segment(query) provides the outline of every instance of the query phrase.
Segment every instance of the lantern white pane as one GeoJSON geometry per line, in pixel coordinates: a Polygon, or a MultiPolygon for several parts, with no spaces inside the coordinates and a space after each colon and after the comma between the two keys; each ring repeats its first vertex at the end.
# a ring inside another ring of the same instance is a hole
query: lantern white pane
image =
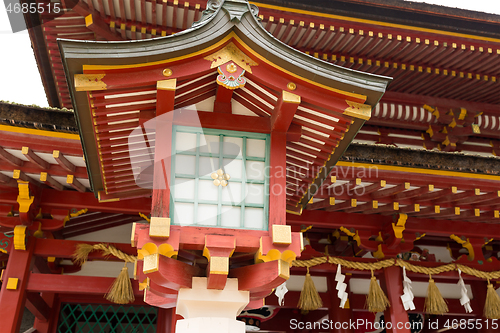
{"type": "Polygon", "coordinates": [[[176,150],[179,151],[196,151],[197,143],[196,134],[194,133],[189,133],[177,132],[176,135],[176,150]]]}
{"type": "Polygon", "coordinates": [[[223,153],[224,155],[237,156],[241,156],[241,153],[243,144],[243,140],[242,138],[230,137],[226,137],[226,135],[223,139],[223,153]]]}
{"type": "Polygon", "coordinates": [[[218,201],[218,186],[214,185],[213,181],[211,180],[199,180],[198,183],[198,190],[197,194],[199,200],[214,201],[218,201]]]}
{"type": "Polygon", "coordinates": [[[264,209],[262,208],[252,208],[246,207],[245,209],[244,220],[244,227],[246,228],[253,229],[257,229],[261,230],[264,229],[264,209]]]}
{"type": "Polygon", "coordinates": [[[258,204],[263,205],[264,203],[264,185],[260,184],[247,184],[247,192],[245,200],[245,203],[250,204],[258,204]]]}
{"type": "Polygon", "coordinates": [[[219,148],[220,142],[219,144],[220,139],[219,136],[211,135],[200,135],[200,138],[199,151],[203,153],[219,154],[219,148]]]}
{"type": "Polygon", "coordinates": [[[199,168],[198,173],[199,177],[208,176],[209,176],[214,172],[216,172],[219,168],[219,159],[217,158],[204,157],[200,156],[199,159],[199,168]]]}
{"type": "Polygon", "coordinates": [[[243,160],[233,159],[223,159],[223,168],[225,172],[225,173],[229,174],[231,178],[242,179],[243,160]]]}
{"type": "Polygon", "coordinates": [[[199,225],[212,226],[216,226],[217,224],[217,210],[218,206],[216,205],[199,204],[198,206],[197,213],[197,224],[199,225]]]}
{"type": "Polygon", "coordinates": [[[178,225],[190,225],[194,224],[194,204],[190,203],[181,203],[177,202],[175,203],[174,204],[174,210],[175,212],[174,223],[178,225]]]}
{"type": "Polygon", "coordinates": [[[175,181],[174,195],[176,199],[185,199],[194,200],[195,188],[195,179],[176,178],[175,181]]]}
{"type": "Polygon", "coordinates": [[[246,174],[246,178],[252,180],[259,180],[264,181],[265,179],[265,164],[264,162],[254,161],[246,161],[246,169],[245,167],[246,174]]]}
{"type": "Polygon", "coordinates": [[[236,182],[229,180],[228,185],[224,187],[222,187],[222,201],[225,202],[230,202],[233,204],[240,204],[242,201],[242,187],[241,183],[236,182]]]}
{"type": "Polygon", "coordinates": [[[234,228],[239,228],[240,226],[241,214],[241,209],[240,207],[228,206],[222,206],[221,209],[221,226],[223,227],[234,228]]]}
{"type": "Polygon", "coordinates": [[[195,175],[196,156],[186,155],[181,155],[179,154],[175,156],[175,172],[178,174],[195,175]]]}
{"type": "Polygon", "coordinates": [[[264,158],[266,153],[265,150],[266,144],[265,140],[249,139],[247,139],[246,154],[247,156],[264,158]]]}

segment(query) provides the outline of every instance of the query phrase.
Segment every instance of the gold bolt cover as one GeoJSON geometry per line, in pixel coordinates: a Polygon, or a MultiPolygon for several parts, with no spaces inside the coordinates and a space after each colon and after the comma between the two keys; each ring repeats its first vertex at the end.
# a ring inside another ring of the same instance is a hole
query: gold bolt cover
{"type": "Polygon", "coordinates": [[[292,91],[296,89],[297,87],[295,83],[291,82],[290,81],[287,85],[287,88],[292,91]]]}
{"type": "Polygon", "coordinates": [[[167,77],[171,76],[173,72],[172,71],[171,69],[167,68],[163,70],[163,74],[166,78],[167,77]]]}

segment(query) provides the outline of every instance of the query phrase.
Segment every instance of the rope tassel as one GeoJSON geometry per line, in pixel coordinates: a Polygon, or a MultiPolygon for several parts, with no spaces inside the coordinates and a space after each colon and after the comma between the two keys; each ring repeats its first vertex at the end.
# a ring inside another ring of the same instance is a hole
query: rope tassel
{"type": "Polygon", "coordinates": [[[74,253],[73,256],[75,263],[79,264],[80,266],[87,262],[89,254],[94,251],[102,251],[102,255],[107,256],[112,255],[119,259],[123,260],[125,264],[117,278],[113,283],[105,297],[109,301],[119,304],[126,304],[134,301],[135,299],[131,281],[130,280],[127,265],[127,263],[136,263],[137,257],[127,254],[108,244],[93,244],[95,245],[85,244],[78,244],[74,253]]]}
{"type": "Polygon", "coordinates": [[[484,307],[484,317],[488,319],[500,319],[500,298],[495,289],[488,279],[488,284],[487,288],[486,301],[484,307]]]}
{"type": "Polygon", "coordinates": [[[431,275],[429,275],[429,283],[427,291],[427,295],[425,300],[424,311],[430,314],[442,315],[448,312],[448,307],[446,302],[442,296],[440,292],[431,275]]]}
{"type": "Polygon", "coordinates": [[[369,288],[369,292],[366,299],[366,306],[369,311],[374,313],[381,312],[385,311],[387,307],[390,307],[390,302],[378,283],[372,269],[370,274],[372,274],[369,288]]]}
{"type": "Polygon", "coordinates": [[[106,299],[114,303],[119,304],[127,304],[134,301],[135,299],[131,281],[129,277],[128,269],[126,262],[117,278],[114,282],[109,291],[105,296],[106,299]]]}
{"type": "Polygon", "coordinates": [[[307,311],[316,310],[324,305],[323,304],[322,300],[316,288],[309,272],[309,267],[307,267],[307,272],[304,283],[303,288],[300,295],[299,301],[297,307],[302,310],[307,311]]]}

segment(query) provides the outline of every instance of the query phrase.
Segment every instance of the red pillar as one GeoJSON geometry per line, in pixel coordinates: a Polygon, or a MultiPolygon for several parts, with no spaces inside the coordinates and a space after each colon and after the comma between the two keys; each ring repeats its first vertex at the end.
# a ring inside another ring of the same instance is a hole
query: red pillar
{"type": "Polygon", "coordinates": [[[168,309],[159,308],[158,310],[157,323],[157,333],[175,333],[175,325],[177,320],[175,312],[176,312],[176,308],[172,308],[168,309]]]}
{"type": "Polygon", "coordinates": [[[404,326],[408,327],[408,314],[404,307],[400,297],[403,293],[402,274],[402,268],[395,266],[384,268],[383,276],[380,280],[381,286],[388,298],[390,303],[390,307],[388,307],[384,314],[385,321],[388,323],[390,322],[391,328],[386,328],[386,333],[410,333],[410,329],[404,326]]]}
{"type": "MultiPolygon", "coordinates": [[[[330,328],[330,332],[343,333],[354,333],[354,330],[350,327],[349,323],[353,320],[352,311],[350,308],[340,308],[340,300],[337,294],[335,276],[334,274],[329,274],[327,278],[328,291],[330,296],[329,318],[330,328]],[[336,327],[335,323],[340,323],[336,327]],[[348,324],[341,325],[346,322],[348,324]]],[[[346,275],[346,279],[344,282],[348,284],[348,278],[346,275]]]]}
{"type": "Polygon", "coordinates": [[[20,328],[21,321],[25,306],[27,281],[30,270],[32,255],[33,255],[35,238],[29,237],[27,240],[26,250],[16,250],[12,249],[10,253],[6,269],[3,275],[3,281],[0,293],[0,300],[1,328],[2,332],[7,333],[18,333],[20,328]],[[7,289],[9,278],[13,279],[18,278],[16,289],[7,289]]]}
{"type": "Polygon", "coordinates": [[[485,305],[487,289],[487,282],[483,281],[470,281],[470,283],[473,295],[473,299],[471,303],[472,308],[475,315],[476,313],[476,319],[478,319],[476,323],[480,323],[481,327],[479,329],[479,324],[476,324],[477,330],[480,333],[489,333],[498,332],[498,320],[488,320],[483,317],[484,305],[485,305]],[[491,326],[493,325],[496,329],[491,326]]]}

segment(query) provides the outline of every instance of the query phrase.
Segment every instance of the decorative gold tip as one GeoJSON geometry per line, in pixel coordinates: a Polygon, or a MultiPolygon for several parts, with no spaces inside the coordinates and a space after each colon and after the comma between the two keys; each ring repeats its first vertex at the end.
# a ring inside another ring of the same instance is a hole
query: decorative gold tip
{"type": "Polygon", "coordinates": [[[150,273],[155,272],[159,270],[159,255],[160,254],[156,253],[155,254],[151,254],[144,257],[143,269],[143,273],[147,274],[150,273]]]}
{"type": "Polygon", "coordinates": [[[149,237],[168,238],[170,235],[170,218],[162,217],[151,217],[149,233],[149,237]]]}
{"type": "Polygon", "coordinates": [[[282,98],[283,102],[287,103],[300,104],[301,102],[301,97],[297,95],[284,90],[282,92],[282,98]]]}
{"type": "Polygon", "coordinates": [[[15,278],[9,277],[7,281],[6,289],[11,290],[17,290],[19,278],[15,278]]]}
{"type": "Polygon", "coordinates": [[[348,106],[344,111],[344,114],[357,118],[366,120],[370,119],[371,115],[371,109],[372,109],[370,105],[354,102],[347,100],[345,100],[348,106]]]}
{"type": "Polygon", "coordinates": [[[132,226],[131,237],[131,245],[132,247],[136,247],[137,245],[135,241],[135,237],[136,223],[134,222],[132,226]]]}
{"type": "Polygon", "coordinates": [[[227,275],[229,271],[229,258],[227,257],[215,257],[215,256],[210,258],[210,262],[209,264],[210,270],[210,274],[212,274],[227,275]]]}
{"type": "Polygon", "coordinates": [[[43,182],[47,181],[47,176],[49,175],[45,172],[41,172],[40,175],[40,181],[43,182]]]}
{"type": "Polygon", "coordinates": [[[430,192],[434,191],[434,185],[430,184],[428,186],[429,193],[430,192]]]}
{"type": "Polygon", "coordinates": [[[93,23],[93,19],[92,14],[90,14],[86,16],[85,19],[85,23],[86,27],[88,27],[92,25],[93,23]]]}
{"type": "Polygon", "coordinates": [[[167,77],[171,76],[173,72],[172,71],[171,69],[167,68],[165,69],[164,69],[162,73],[163,75],[163,76],[167,77]]]}
{"type": "Polygon", "coordinates": [[[74,180],[74,175],[67,175],[67,181],[65,181],[69,184],[73,184],[74,180]]]}
{"type": "Polygon", "coordinates": [[[272,236],[273,244],[277,244],[288,245],[292,243],[291,232],[291,226],[287,225],[272,225],[272,236]]]}
{"type": "Polygon", "coordinates": [[[286,261],[279,259],[278,262],[279,267],[278,268],[278,276],[281,278],[288,280],[290,276],[290,264],[286,261]]]}
{"type": "Polygon", "coordinates": [[[170,80],[165,80],[157,81],[157,90],[161,90],[174,91],[176,90],[176,79],[168,79],[170,80]]]}
{"type": "Polygon", "coordinates": [[[78,91],[86,91],[103,90],[107,90],[107,85],[102,80],[105,76],[105,74],[75,74],[74,78],[75,90],[78,91]]]}

